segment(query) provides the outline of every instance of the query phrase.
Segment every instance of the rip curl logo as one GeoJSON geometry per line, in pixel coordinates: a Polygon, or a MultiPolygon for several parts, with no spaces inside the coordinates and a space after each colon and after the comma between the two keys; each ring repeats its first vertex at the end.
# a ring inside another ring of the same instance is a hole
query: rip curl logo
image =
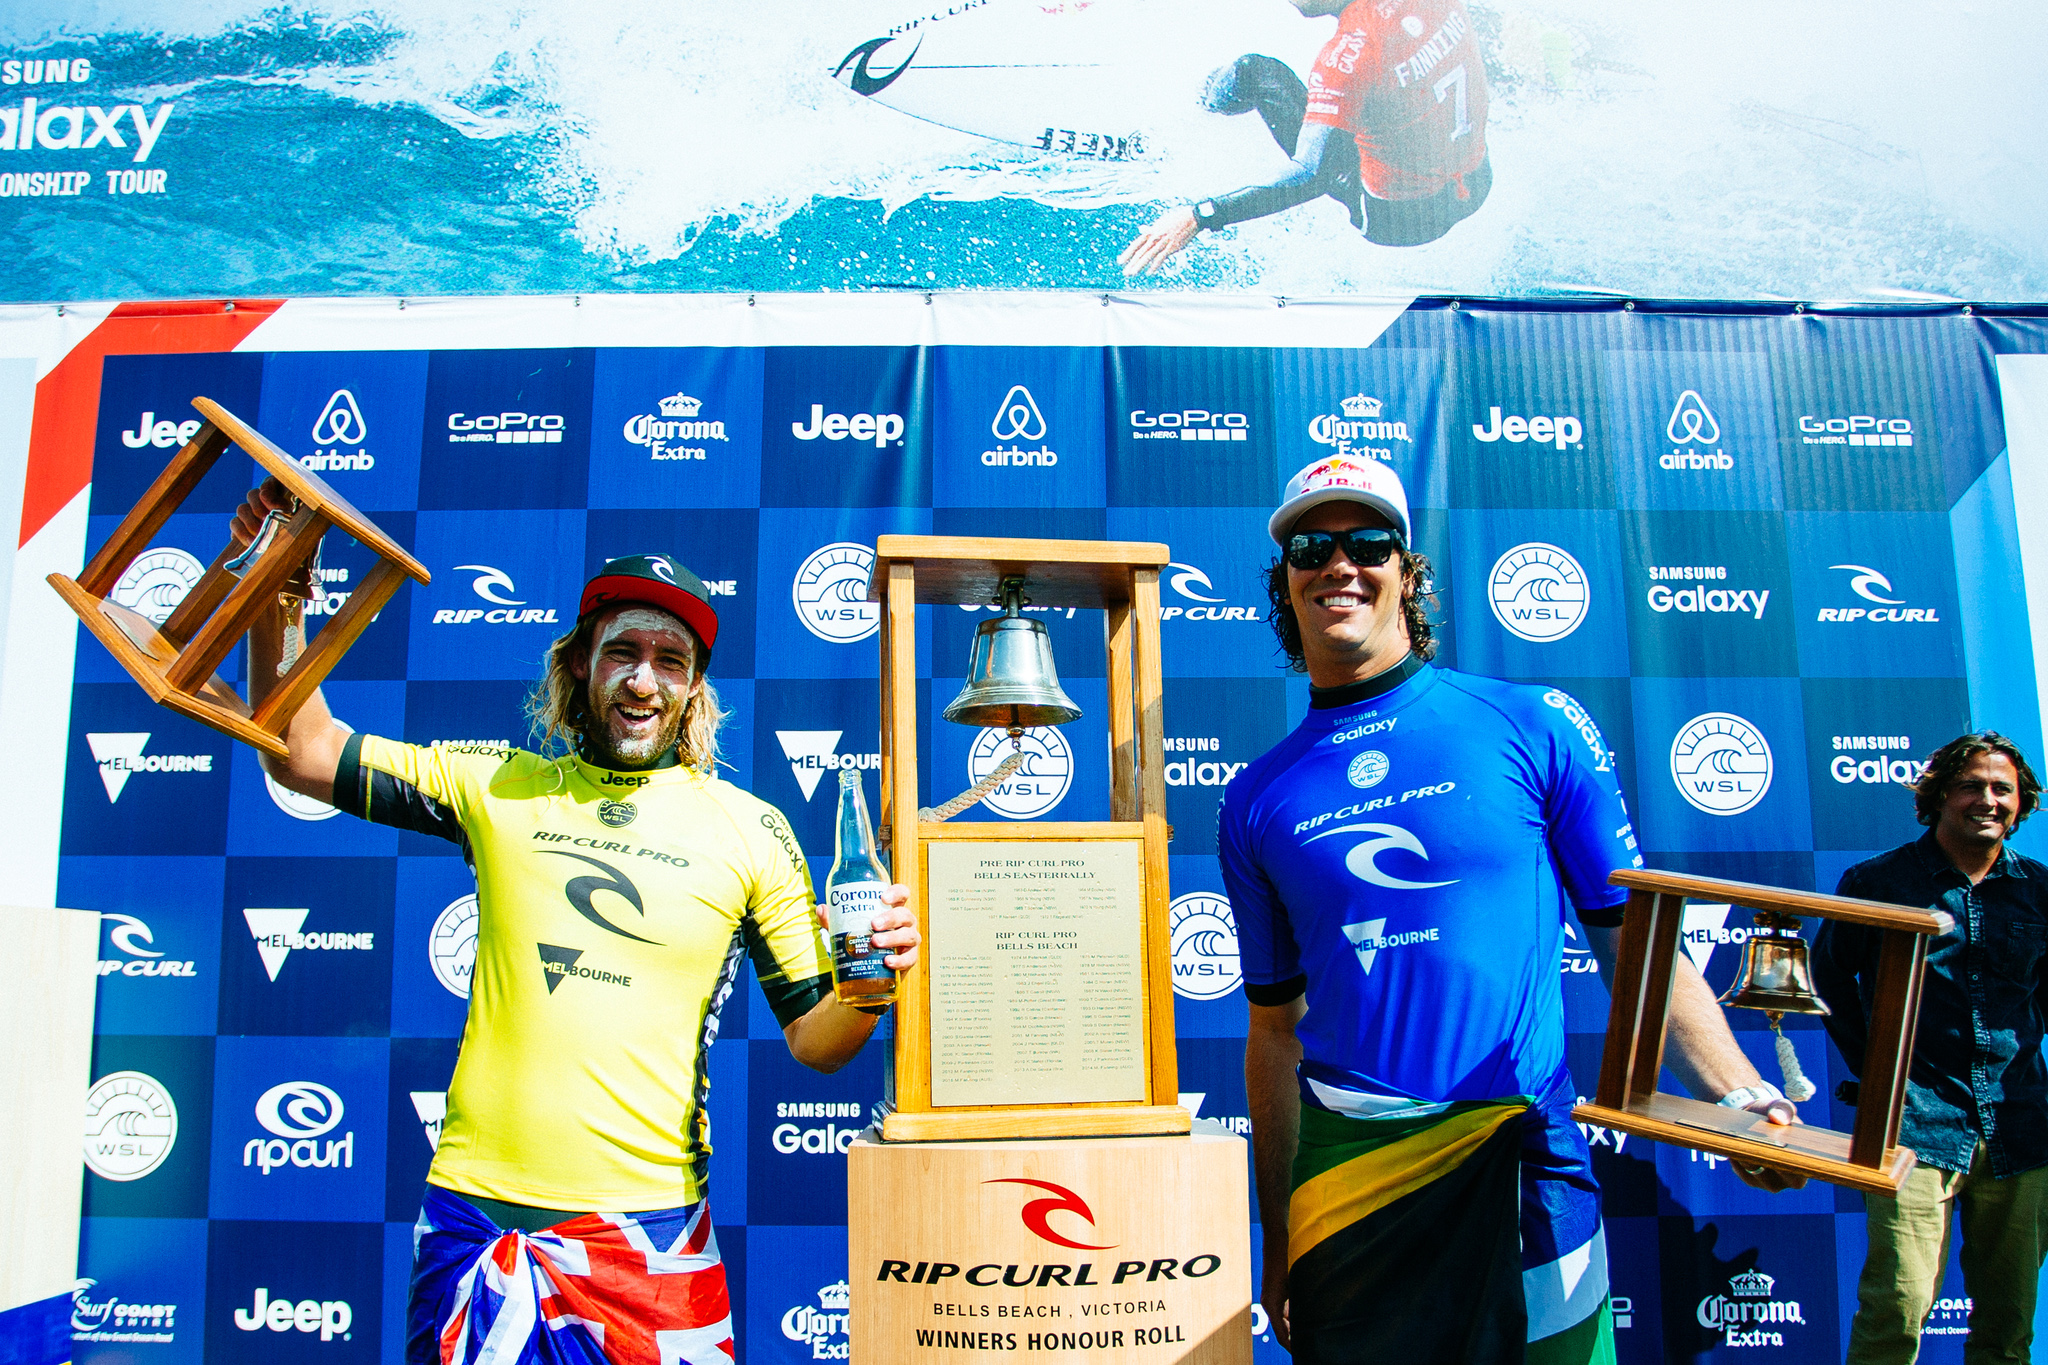
{"type": "Polygon", "coordinates": [[[649,570],[672,586],[677,582],[672,564],[665,557],[655,556],[649,559],[649,570]]]}
{"type": "Polygon", "coordinates": [[[1117,1243],[1097,1245],[1074,1240],[1054,1230],[1049,1223],[1051,1214],[1064,1212],[1076,1215],[1087,1224],[1090,1235],[1099,1235],[1091,1209],[1079,1194],[1063,1186],[1047,1181],[1022,1178],[999,1178],[982,1182],[986,1184],[1019,1184],[1049,1191],[1053,1197],[1030,1200],[1020,1210],[1021,1220],[1026,1228],[1041,1239],[1063,1248],[1081,1250],[1113,1250],[1117,1243]]]}
{"type": "Polygon", "coordinates": [[[607,891],[622,899],[645,919],[644,901],[636,886],[619,870],[597,859],[562,850],[540,850],[548,855],[571,858],[599,869],[606,876],[586,875],[571,878],[564,886],[564,896],[581,917],[606,931],[639,942],[661,947],[656,941],[643,938],[613,924],[594,907],[593,900],[598,891],[607,891]]]}
{"type": "Polygon", "coordinates": [[[114,912],[101,912],[100,918],[112,946],[128,956],[129,960],[101,959],[98,965],[98,974],[103,977],[117,973],[131,977],[196,977],[196,962],[167,959],[162,951],[144,946],[154,942],[149,926],[138,917],[114,912]]]}
{"type": "Polygon", "coordinates": [[[1457,879],[1424,882],[1401,878],[1381,868],[1378,863],[1380,856],[1391,851],[1405,852],[1427,862],[1430,858],[1420,840],[1411,831],[1389,824],[1365,822],[1340,826],[1309,837],[1304,844],[1346,833],[1362,833],[1376,836],[1357,843],[1345,856],[1345,866],[1354,876],[1370,884],[1390,889],[1409,890],[1433,889],[1456,884],[1457,879]]]}
{"type": "Polygon", "coordinates": [[[345,1114],[345,1105],[339,1093],[324,1085],[306,1080],[283,1082],[265,1091],[254,1104],[255,1120],[274,1138],[252,1138],[244,1147],[243,1166],[257,1166],[264,1176],[287,1165],[300,1168],[343,1169],[353,1167],[353,1131],[325,1141],[324,1149],[318,1140],[339,1126],[345,1114]]]}
{"type": "Polygon", "coordinates": [[[857,94],[869,97],[885,90],[907,71],[921,48],[922,37],[899,67],[885,76],[878,77],[870,73],[868,66],[870,60],[879,49],[895,39],[886,36],[865,42],[848,53],[834,70],[833,76],[849,86],[857,94]],[[854,69],[847,71],[850,64],[854,69]]]}

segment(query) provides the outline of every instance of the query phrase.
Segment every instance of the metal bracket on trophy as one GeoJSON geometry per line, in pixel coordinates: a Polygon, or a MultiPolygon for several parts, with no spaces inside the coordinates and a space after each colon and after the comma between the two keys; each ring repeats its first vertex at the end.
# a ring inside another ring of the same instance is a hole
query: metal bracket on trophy
{"type": "Polygon", "coordinates": [[[1159,578],[1169,547],[1157,543],[881,536],[868,597],[882,603],[882,809],[896,879],[910,885],[925,935],[923,960],[900,981],[887,1097],[878,1108],[886,1142],[1189,1133],[1191,1117],[1179,1104],[1171,973],[1161,687],[1159,578]],[[1103,822],[953,821],[1009,774],[1031,775],[1025,731],[1078,719],[1080,711],[1060,687],[1045,626],[1022,612],[1025,606],[1105,610],[1111,819],[1103,822]],[[1004,613],[979,624],[966,686],[944,718],[1007,733],[1012,753],[990,778],[942,805],[920,805],[915,610],[919,604],[999,606],[1004,613]]]}
{"type": "Polygon", "coordinates": [[[155,702],[279,757],[289,754],[283,736],[295,714],[408,577],[426,585],[429,572],[329,486],[258,432],[212,400],[199,396],[192,404],[207,421],[177,453],[76,579],[52,573],[47,580],[155,702]],[[124,574],[228,448],[239,447],[288,490],[295,502],[289,513],[273,513],[250,548],[225,547],[161,626],[108,598],[124,574]],[[303,651],[281,664],[279,683],[253,709],[215,670],[275,602],[320,600],[319,546],[329,527],[340,529],[377,555],[378,561],[303,651]]]}
{"type": "Polygon", "coordinates": [[[1609,880],[1631,890],[1618,951],[1610,1017],[1595,1100],[1572,1111],[1582,1122],[1885,1195],[1895,1195],[1918,1158],[1898,1141],[1929,938],[1952,930],[1953,920],[1942,912],[1725,880],[1646,870],[1619,870],[1609,880]],[[1778,1024],[1786,1012],[1826,1014],[1829,1009],[1812,990],[1806,943],[1799,934],[1800,915],[1864,924],[1882,931],[1857,1120],[1850,1134],[1810,1124],[1774,1125],[1760,1115],[1657,1091],[1686,900],[1750,907],[1756,914],[1738,979],[1720,1002],[1764,1011],[1772,1026],[1791,1099],[1813,1095],[1778,1024]]]}

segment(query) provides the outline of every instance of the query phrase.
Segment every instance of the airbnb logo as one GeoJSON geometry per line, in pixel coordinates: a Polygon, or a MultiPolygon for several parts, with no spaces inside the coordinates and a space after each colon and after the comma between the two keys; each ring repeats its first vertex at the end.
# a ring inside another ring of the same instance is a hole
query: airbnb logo
{"type": "Polygon", "coordinates": [[[982,1183],[1011,1183],[1025,1185],[1052,1192],[1057,1197],[1036,1199],[1025,1204],[1020,1212],[1025,1226],[1041,1239],[1065,1248],[1085,1250],[1111,1250],[1115,1244],[1091,1245],[1069,1239],[1050,1229],[1048,1220],[1051,1213],[1063,1211],[1078,1215],[1093,1230],[1095,1225],[1092,1212],[1086,1202],[1074,1191],[1047,1181],[1019,1178],[1003,1178],[982,1183]]]}

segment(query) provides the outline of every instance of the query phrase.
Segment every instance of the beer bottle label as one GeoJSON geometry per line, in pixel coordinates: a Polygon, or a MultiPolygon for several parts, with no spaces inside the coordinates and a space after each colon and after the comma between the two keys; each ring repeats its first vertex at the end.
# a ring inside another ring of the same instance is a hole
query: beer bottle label
{"type": "Polygon", "coordinates": [[[885,962],[886,952],[873,946],[870,940],[873,917],[884,908],[881,898],[882,884],[878,882],[856,882],[828,888],[828,916],[835,977],[842,981],[884,978],[894,975],[885,962]]]}

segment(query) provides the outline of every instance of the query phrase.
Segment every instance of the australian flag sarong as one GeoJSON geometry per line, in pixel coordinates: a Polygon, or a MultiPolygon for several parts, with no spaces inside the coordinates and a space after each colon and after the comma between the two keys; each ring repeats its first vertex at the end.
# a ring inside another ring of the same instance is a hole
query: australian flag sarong
{"type": "Polygon", "coordinates": [[[504,1230],[460,1195],[429,1185],[415,1231],[415,1256],[408,1324],[407,1365],[733,1365],[734,1351],[726,1278],[705,1200],[675,1209],[627,1214],[582,1214],[537,1233],[504,1230]]]}
{"type": "Polygon", "coordinates": [[[1543,1104],[1521,1098],[1433,1106],[1422,1115],[1358,1118],[1304,1103],[1289,1211],[1289,1315],[1293,1354],[1302,1365],[1332,1365],[1399,1360],[1406,1365],[1613,1365],[1614,1355],[1604,1234],[1586,1141],[1569,1117],[1570,1092],[1543,1104]]]}

